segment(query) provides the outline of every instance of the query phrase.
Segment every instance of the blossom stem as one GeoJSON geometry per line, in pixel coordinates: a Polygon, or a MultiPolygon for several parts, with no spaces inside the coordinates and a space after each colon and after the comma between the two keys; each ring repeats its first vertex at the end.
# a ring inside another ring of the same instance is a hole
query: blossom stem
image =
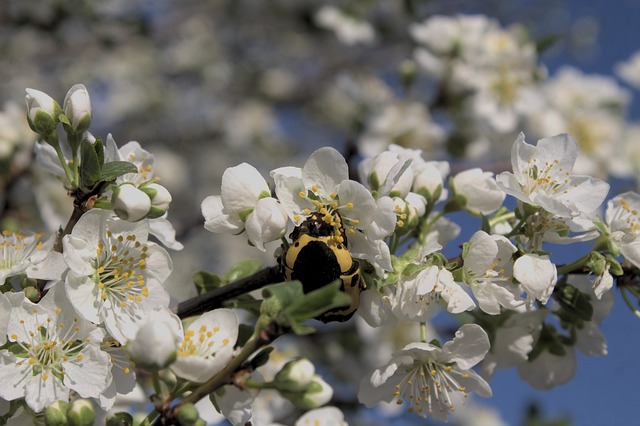
{"type": "Polygon", "coordinates": [[[75,189],[76,183],[75,177],[72,172],[64,156],[60,147],[59,143],[57,143],[57,134],[56,137],[56,142],[53,146],[55,150],[62,168],[63,168],[66,178],[75,189]]]}
{"type": "Polygon", "coordinates": [[[582,268],[586,264],[589,259],[589,254],[588,254],[575,261],[571,263],[558,267],[557,271],[558,275],[562,275],[570,273],[578,270],[582,268]]]}
{"type": "Polygon", "coordinates": [[[275,385],[271,382],[261,382],[256,380],[248,379],[242,382],[245,387],[256,389],[275,389],[275,385]]]}
{"type": "Polygon", "coordinates": [[[427,341],[427,325],[425,322],[421,322],[420,325],[420,341],[426,343],[427,341]]]}
{"type": "Polygon", "coordinates": [[[492,227],[499,223],[504,222],[511,219],[515,217],[515,213],[514,212],[510,212],[505,214],[494,217],[489,220],[489,224],[491,228],[492,227]]]}
{"type": "Polygon", "coordinates": [[[283,278],[277,265],[271,267],[265,268],[250,276],[221,287],[215,289],[205,294],[181,302],[175,309],[175,313],[181,318],[197,315],[214,309],[222,307],[223,303],[228,300],[238,296],[274,283],[281,282],[283,278]]]}
{"type": "Polygon", "coordinates": [[[141,426],[149,426],[152,424],[152,420],[155,424],[155,420],[159,418],[159,412],[154,409],[138,424],[141,426]]]}
{"type": "Polygon", "coordinates": [[[622,287],[620,292],[623,298],[623,299],[627,305],[632,311],[636,316],[640,318],[640,311],[636,308],[634,307],[632,303],[629,299],[624,287],[622,287]]]}
{"type": "Polygon", "coordinates": [[[430,221],[425,216],[425,220],[422,222],[422,226],[420,228],[419,240],[421,244],[425,243],[427,234],[433,225],[445,214],[444,210],[440,210],[430,221]]]}
{"type": "Polygon", "coordinates": [[[230,383],[231,377],[244,363],[251,355],[261,348],[271,343],[284,332],[275,322],[271,322],[263,328],[256,332],[252,338],[247,342],[238,355],[234,358],[217,374],[208,381],[195,389],[190,395],[186,397],[179,403],[173,407],[172,412],[177,413],[182,405],[189,403],[195,403],[208,395],[223,385],[230,383]]]}

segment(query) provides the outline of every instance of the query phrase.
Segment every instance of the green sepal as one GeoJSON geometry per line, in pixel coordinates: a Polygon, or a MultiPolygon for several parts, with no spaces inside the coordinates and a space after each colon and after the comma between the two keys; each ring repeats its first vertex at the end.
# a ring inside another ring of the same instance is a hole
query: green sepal
{"type": "Polygon", "coordinates": [[[252,207],[247,207],[249,208],[245,208],[238,211],[238,215],[240,219],[245,223],[248,217],[254,210],[254,208],[252,207]]]}
{"type": "Polygon", "coordinates": [[[435,346],[439,348],[443,347],[442,346],[439,340],[434,338],[430,341],[429,342],[430,345],[435,346]]]}
{"type": "Polygon", "coordinates": [[[620,276],[624,274],[622,267],[618,261],[611,255],[606,253],[605,257],[609,266],[609,271],[612,275],[616,276],[620,276]]]}
{"type": "Polygon", "coordinates": [[[94,149],[98,158],[98,161],[101,166],[104,165],[104,145],[102,139],[98,136],[93,144],[94,148],[94,149]]]}
{"type": "Polygon", "coordinates": [[[598,276],[602,275],[605,269],[607,263],[605,256],[597,252],[592,252],[589,253],[587,262],[586,262],[585,266],[589,271],[598,276]]]}
{"type": "Polygon", "coordinates": [[[101,179],[101,167],[98,156],[92,144],[85,138],[80,145],[80,154],[81,158],[80,169],[80,181],[83,188],[92,189],[101,179]]]}
{"type": "Polygon", "coordinates": [[[113,181],[117,178],[123,175],[130,173],[137,173],[138,171],[137,167],[132,163],[125,161],[112,161],[103,164],[100,174],[100,181],[108,182],[113,181]]]}
{"type": "Polygon", "coordinates": [[[124,412],[113,413],[108,415],[105,422],[105,426],[129,426],[133,425],[133,417],[131,414],[124,412]]]}
{"type": "Polygon", "coordinates": [[[443,210],[446,213],[450,213],[466,209],[467,200],[466,197],[462,195],[455,194],[449,198],[446,203],[443,210]]]}
{"type": "Polygon", "coordinates": [[[420,264],[411,263],[407,265],[406,266],[402,272],[402,276],[407,277],[412,277],[423,271],[428,265],[424,263],[420,264]]]}
{"type": "Polygon", "coordinates": [[[59,114],[58,117],[59,122],[63,124],[64,125],[71,126],[71,123],[68,118],[65,114],[59,114]]]}
{"type": "Polygon", "coordinates": [[[106,210],[111,210],[112,206],[111,202],[108,198],[104,197],[100,197],[94,202],[93,207],[94,208],[98,208],[106,210]]]}
{"type": "Polygon", "coordinates": [[[259,260],[251,259],[247,259],[239,262],[231,266],[225,273],[223,277],[225,281],[229,282],[233,282],[247,277],[259,271],[262,265],[259,260]]]}
{"type": "Polygon", "coordinates": [[[368,184],[371,189],[377,191],[380,187],[380,182],[377,173],[374,171],[369,175],[368,180],[368,184]]]}
{"type": "Polygon", "coordinates": [[[353,301],[350,296],[340,291],[341,281],[336,280],[331,283],[306,294],[300,299],[286,308],[286,312],[289,313],[296,322],[302,322],[316,317],[326,312],[331,309],[348,305],[353,301]]]}
{"type": "Polygon", "coordinates": [[[198,291],[198,294],[201,295],[206,293],[214,289],[221,287],[224,281],[218,275],[211,273],[207,271],[199,271],[192,274],[192,279],[198,291]]]}

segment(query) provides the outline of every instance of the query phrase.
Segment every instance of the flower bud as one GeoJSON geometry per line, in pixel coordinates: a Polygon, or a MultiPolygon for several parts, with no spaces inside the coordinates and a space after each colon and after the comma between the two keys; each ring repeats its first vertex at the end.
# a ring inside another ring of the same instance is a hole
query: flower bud
{"type": "Polygon", "coordinates": [[[177,412],[177,419],[180,425],[187,426],[193,426],[200,419],[199,414],[194,404],[188,403],[180,407],[180,408],[177,412]]]}
{"type": "Polygon", "coordinates": [[[286,392],[282,394],[293,403],[298,409],[305,410],[310,410],[321,406],[329,402],[333,395],[333,388],[319,376],[315,375],[312,382],[307,387],[303,393],[296,392],[288,393],[286,392]]]}
{"type": "Polygon", "coordinates": [[[443,177],[441,172],[435,164],[431,163],[426,163],[421,171],[414,177],[413,186],[413,191],[425,197],[430,205],[431,204],[435,203],[439,198],[443,188],[443,177]]]}
{"type": "Polygon", "coordinates": [[[55,100],[45,93],[34,89],[26,89],[27,94],[25,98],[28,112],[27,117],[29,125],[33,131],[42,135],[46,136],[50,134],[54,131],[59,120],[59,116],[62,111],[59,105],[55,100]]]}
{"type": "Polygon", "coordinates": [[[152,370],[158,370],[166,367],[175,361],[177,354],[177,346],[182,339],[179,319],[168,310],[160,308],[149,313],[146,320],[138,330],[134,339],[128,343],[126,348],[132,359],[136,364],[144,368],[152,370]]]}
{"type": "Polygon", "coordinates": [[[147,215],[148,218],[158,218],[166,213],[172,200],[172,197],[168,190],[163,186],[155,183],[153,183],[141,188],[140,189],[147,194],[151,201],[151,208],[147,215]]]}
{"type": "Polygon", "coordinates": [[[124,220],[131,222],[136,222],[146,217],[151,208],[151,201],[148,195],[133,185],[128,183],[125,183],[114,189],[111,204],[112,202],[112,207],[117,216],[124,220]]]}
{"type": "Polygon", "coordinates": [[[124,412],[119,412],[110,414],[106,417],[105,422],[105,426],[130,426],[134,424],[133,416],[131,414],[124,412]]]}
{"type": "Polygon", "coordinates": [[[94,407],[90,400],[84,399],[79,399],[74,401],[70,404],[66,414],[67,415],[68,425],[73,426],[91,426],[95,423],[96,416],[94,407]]]}
{"type": "Polygon", "coordinates": [[[89,94],[85,86],[81,84],[76,84],[70,88],[66,95],[63,103],[64,113],[66,115],[70,122],[71,127],[75,133],[82,133],[88,129],[91,121],[92,111],[89,94]]]}
{"type": "Polygon", "coordinates": [[[294,392],[305,390],[314,377],[315,373],[315,367],[308,359],[304,358],[290,360],[284,366],[276,375],[274,379],[274,383],[277,389],[294,392]]]}
{"type": "Polygon", "coordinates": [[[55,402],[46,408],[44,417],[46,426],[64,426],[68,424],[66,413],[68,409],[69,404],[60,400],[55,402]]]}

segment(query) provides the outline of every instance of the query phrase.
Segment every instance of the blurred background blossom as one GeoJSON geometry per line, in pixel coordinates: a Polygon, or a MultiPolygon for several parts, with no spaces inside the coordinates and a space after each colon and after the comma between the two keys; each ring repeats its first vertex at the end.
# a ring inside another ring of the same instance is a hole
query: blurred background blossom
{"type": "MultiPolygon", "coordinates": [[[[401,2],[289,0],[154,1],[144,0],[5,0],[0,10],[0,196],[2,227],[25,227],[53,231],[67,220],[71,206],[62,186],[30,167],[35,136],[26,123],[23,103],[25,87],[37,88],[59,99],[72,84],[83,83],[91,94],[93,110],[92,133],[105,139],[110,132],[120,146],[135,140],[155,155],[157,174],[175,198],[169,217],[186,249],[175,253],[171,293],[175,302],[195,295],[190,273],[201,268],[220,273],[241,258],[254,257],[269,265],[274,263],[273,249],[261,253],[241,238],[204,232],[199,202],[218,188],[224,169],[247,161],[265,175],[276,166],[300,164],[319,146],[335,146],[354,167],[363,156],[373,156],[392,144],[424,150],[427,160],[450,160],[455,173],[472,164],[497,174],[509,167],[510,147],[520,130],[532,141],[562,132],[572,133],[585,155],[575,169],[601,178],[616,177],[627,188],[640,188],[640,126],[633,97],[640,86],[640,47],[637,35],[617,45],[616,54],[601,36],[611,29],[612,17],[638,16],[640,6],[626,0],[604,12],[600,2],[554,1],[405,0],[401,2]]],[[[339,387],[378,364],[377,358],[406,342],[401,329],[372,331],[360,323],[346,330],[336,327],[319,332],[301,351],[323,351],[338,399],[349,409],[349,390],[339,387]],[[332,344],[335,339],[348,339],[349,333],[358,333],[363,346],[356,348],[332,344]]],[[[503,420],[489,408],[477,408],[479,414],[459,419],[461,424],[504,424],[503,420]]],[[[355,424],[387,424],[367,413],[357,412],[355,424]]]]}

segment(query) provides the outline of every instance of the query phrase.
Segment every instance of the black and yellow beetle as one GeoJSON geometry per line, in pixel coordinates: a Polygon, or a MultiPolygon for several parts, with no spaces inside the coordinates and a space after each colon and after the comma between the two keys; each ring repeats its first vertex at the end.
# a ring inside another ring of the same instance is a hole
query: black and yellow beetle
{"type": "Polygon", "coordinates": [[[346,245],[347,241],[344,229],[340,226],[336,232],[336,227],[326,222],[316,214],[312,215],[294,229],[290,236],[292,243],[280,258],[281,271],[286,280],[299,280],[302,284],[305,294],[340,279],[342,283],[340,290],[351,297],[352,303],[348,306],[332,309],[316,318],[325,323],[335,321],[343,322],[350,319],[359,306],[360,293],[365,287],[365,283],[362,277],[359,262],[353,259],[346,245]]]}

